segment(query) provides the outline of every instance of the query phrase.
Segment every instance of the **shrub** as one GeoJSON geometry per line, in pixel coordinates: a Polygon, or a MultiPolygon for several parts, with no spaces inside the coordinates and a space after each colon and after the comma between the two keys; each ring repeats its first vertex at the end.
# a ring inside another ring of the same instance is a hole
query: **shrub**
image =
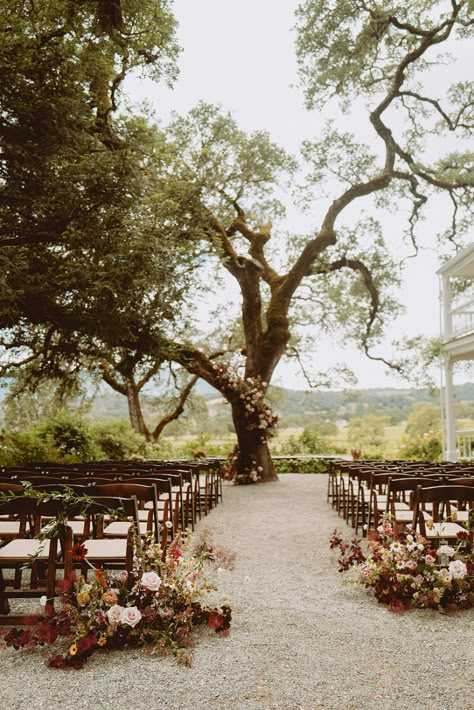
{"type": "Polygon", "coordinates": [[[109,421],[105,420],[100,422],[94,423],[91,427],[92,434],[96,445],[102,450],[102,458],[114,460],[126,460],[136,458],[159,458],[168,454],[167,447],[160,444],[152,444],[146,441],[142,435],[135,433],[128,422],[124,420],[118,421],[109,421]]]}
{"type": "Polygon", "coordinates": [[[102,452],[96,444],[91,430],[84,422],[79,419],[72,416],[64,411],[60,411],[46,421],[37,429],[39,438],[48,443],[57,450],[64,461],[68,460],[85,461],[100,458],[102,452]]]}
{"type": "Polygon", "coordinates": [[[442,454],[442,448],[441,437],[439,433],[430,433],[422,436],[406,440],[406,442],[400,446],[399,453],[399,458],[409,460],[423,460],[436,461],[441,460],[442,454]]]}
{"type": "Polygon", "coordinates": [[[305,428],[302,433],[297,436],[290,436],[287,441],[282,444],[280,448],[281,455],[310,454],[319,454],[324,453],[330,450],[330,446],[324,437],[322,437],[316,430],[305,428]]]}
{"type": "Polygon", "coordinates": [[[33,461],[47,461],[58,462],[62,458],[60,452],[52,445],[50,441],[40,437],[36,429],[22,432],[5,432],[0,450],[0,465],[5,466],[12,466],[16,465],[27,464],[33,461]]]}
{"type": "Polygon", "coordinates": [[[275,469],[277,473],[291,473],[312,474],[327,473],[331,457],[325,458],[299,458],[288,456],[287,457],[274,459],[275,469]]]}

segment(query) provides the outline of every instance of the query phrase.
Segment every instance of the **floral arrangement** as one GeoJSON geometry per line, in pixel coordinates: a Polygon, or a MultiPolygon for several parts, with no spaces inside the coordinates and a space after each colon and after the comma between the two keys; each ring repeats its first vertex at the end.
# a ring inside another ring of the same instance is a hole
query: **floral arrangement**
{"type": "Polygon", "coordinates": [[[348,544],[335,530],[330,542],[331,548],[340,550],[339,572],[353,571],[349,581],[371,588],[380,604],[386,604],[391,611],[402,612],[411,608],[426,608],[452,610],[474,607],[474,559],[469,543],[468,531],[458,533],[456,544],[452,546],[440,539],[438,548],[432,547],[432,543],[404,526],[396,526],[388,514],[383,516],[381,524],[374,533],[369,533],[366,553],[362,548],[361,539],[353,538],[348,544]]]}
{"type": "Polygon", "coordinates": [[[243,378],[228,364],[220,363],[213,366],[222,389],[228,394],[231,399],[240,398],[242,411],[246,421],[247,430],[258,430],[263,443],[273,436],[275,428],[279,418],[265,399],[265,392],[268,385],[259,376],[243,378]]]}
{"type": "Polygon", "coordinates": [[[57,583],[58,611],[47,598],[42,598],[45,614],[36,627],[24,629],[13,628],[4,635],[4,643],[15,648],[35,646],[65,641],[64,653],[49,658],[49,666],[57,668],[80,668],[91,654],[100,649],[119,649],[129,647],[141,647],[150,654],[173,655],[179,663],[190,665],[194,643],[190,633],[197,625],[205,625],[223,637],[230,632],[231,610],[227,600],[220,608],[203,606],[202,599],[207,593],[217,588],[205,577],[204,567],[207,560],[213,560],[212,551],[205,543],[193,548],[189,534],[185,541],[180,535],[169,545],[164,559],[161,547],[148,539],[135,545],[133,573],[104,571],[87,562],[87,549],[82,545],[76,545],[73,550],[73,559],[87,563],[90,574],[62,580],[57,583]]]}

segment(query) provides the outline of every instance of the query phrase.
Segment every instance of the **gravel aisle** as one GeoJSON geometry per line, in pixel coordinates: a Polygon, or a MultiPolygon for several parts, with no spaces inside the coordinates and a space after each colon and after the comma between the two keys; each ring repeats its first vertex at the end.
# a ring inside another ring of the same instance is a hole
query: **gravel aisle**
{"type": "Polygon", "coordinates": [[[97,707],[103,710],[198,710],[212,708],[279,710],[327,708],[337,710],[427,710],[474,710],[474,614],[468,610],[452,616],[421,610],[397,616],[378,604],[365,589],[343,585],[327,541],[335,527],[351,532],[326,502],[326,476],[285,474],[275,483],[248,487],[224,486],[224,502],[199,524],[197,532],[207,527],[216,542],[237,551],[236,569],[218,575],[219,590],[230,597],[233,610],[233,624],[230,637],[222,639],[205,631],[200,632],[192,668],[178,667],[170,658],[148,657],[139,651],[96,653],[81,671],[61,671],[46,668],[40,655],[6,649],[0,650],[0,710],[32,709],[37,710],[78,710],[97,707]]]}

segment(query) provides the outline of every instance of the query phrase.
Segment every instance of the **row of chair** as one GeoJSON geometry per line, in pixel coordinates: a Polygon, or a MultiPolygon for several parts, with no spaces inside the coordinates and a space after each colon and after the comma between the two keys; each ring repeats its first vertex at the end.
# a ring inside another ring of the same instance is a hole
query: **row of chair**
{"type": "Polygon", "coordinates": [[[357,535],[361,531],[364,536],[373,528],[378,528],[382,513],[391,513],[392,518],[400,523],[408,524],[420,530],[424,536],[449,538],[454,537],[463,529],[458,523],[472,524],[472,500],[474,492],[474,472],[471,466],[445,462],[438,464],[431,462],[359,461],[355,462],[333,461],[330,466],[328,482],[328,500],[354,529],[357,535]],[[428,519],[432,521],[428,529],[424,522],[428,519]]]}
{"type": "MultiPolygon", "coordinates": [[[[143,462],[132,461],[128,462],[96,462],[70,465],[42,463],[19,467],[3,467],[0,471],[0,483],[28,481],[35,487],[51,484],[61,484],[90,486],[94,483],[100,483],[125,481],[131,478],[145,481],[147,478],[160,479],[170,479],[172,483],[173,511],[173,523],[176,529],[184,529],[189,526],[193,529],[197,519],[207,514],[212,507],[222,500],[222,481],[215,461],[191,462],[143,462]]],[[[164,489],[161,495],[167,495],[164,489]]]]}
{"type": "MultiPolygon", "coordinates": [[[[4,623],[16,623],[16,617],[9,615],[9,598],[28,596],[54,596],[52,582],[60,565],[63,574],[68,574],[72,563],[67,552],[73,544],[83,543],[88,551],[87,559],[98,567],[121,566],[130,572],[132,548],[131,528],[143,535],[149,532],[160,545],[164,554],[169,541],[179,530],[183,534],[222,500],[222,485],[219,478],[217,465],[213,462],[131,462],[99,462],[69,465],[43,463],[20,467],[5,467],[0,470],[0,491],[16,494],[12,500],[0,502],[0,610],[4,623]],[[67,525],[60,540],[61,555],[58,555],[58,540],[39,546],[35,538],[47,522],[46,516],[57,515],[61,510],[53,510],[55,503],[55,493],[72,490],[77,499],[87,501],[87,514],[68,514],[67,525]],[[29,589],[24,588],[21,570],[32,554],[37,555],[32,568],[29,589]],[[28,495],[29,487],[51,494],[48,501],[49,508],[28,495]],[[121,510],[126,520],[112,520],[102,514],[108,508],[121,510]],[[14,570],[13,580],[4,579],[2,569],[14,570]]],[[[82,573],[87,575],[87,566],[82,562],[82,573]]]]}

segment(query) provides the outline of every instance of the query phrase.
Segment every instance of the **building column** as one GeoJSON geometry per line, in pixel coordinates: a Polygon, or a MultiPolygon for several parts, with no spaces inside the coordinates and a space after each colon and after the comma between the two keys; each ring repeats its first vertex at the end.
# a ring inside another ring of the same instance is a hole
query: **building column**
{"type": "Polygon", "coordinates": [[[452,288],[450,278],[447,276],[443,276],[441,280],[441,295],[440,293],[441,301],[441,337],[443,341],[449,340],[452,335],[452,316],[451,312],[452,306],[452,288]]]}
{"type": "Polygon", "coordinates": [[[445,411],[446,439],[446,443],[445,460],[450,461],[457,461],[456,439],[456,427],[454,407],[453,369],[453,361],[447,353],[444,357],[445,387],[445,394],[444,401],[445,411]]]}

